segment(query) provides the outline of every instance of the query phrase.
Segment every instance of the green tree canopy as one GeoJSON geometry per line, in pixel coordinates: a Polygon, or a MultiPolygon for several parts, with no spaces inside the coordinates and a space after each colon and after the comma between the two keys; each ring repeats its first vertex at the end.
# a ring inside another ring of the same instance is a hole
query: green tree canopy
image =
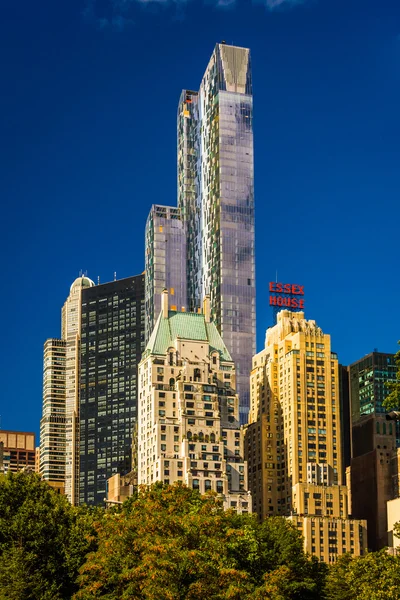
{"type": "Polygon", "coordinates": [[[65,497],[59,495],[36,474],[23,472],[10,473],[0,479],[0,600],[69,600],[77,587],[75,582],[78,571],[88,550],[94,547],[94,538],[89,535],[92,530],[91,518],[86,512],[72,507],[65,497]]]}
{"type": "Polygon", "coordinates": [[[330,567],[326,587],[328,600],[400,600],[400,556],[389,555],[385,549],[362,557],[353,557],[346,555],[339,559],[337,563],[330,567]]]}
{"type": "Polygon", "coordinates": [[[126,502],[120,510],[110,510],[97,525],[98,549],[89,555],[81,570],[80,589],[75,596],[76,600],[102,599],[113,600],[143,599],[150,600],[266,600],[304,600],[321,598],[322,577],[319,563],[308,560],[303,550],[301,537],[292,525],[283,518],[269,518],[260,527],[254,515],[237,515],[231,511],[226,512],[214,495],[201,496],[198,492],[178,484],[169,487],[157,484],[149,488],[141,489],[136,497],[126,502]]]}

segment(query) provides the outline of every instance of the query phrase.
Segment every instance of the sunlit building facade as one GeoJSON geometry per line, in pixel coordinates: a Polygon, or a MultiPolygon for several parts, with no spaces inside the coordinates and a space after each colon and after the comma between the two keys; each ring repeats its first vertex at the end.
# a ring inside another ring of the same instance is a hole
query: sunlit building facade
{"type": "Polygon", "coordinates": [[[187,223],[188,247],[188,304],[190,310],[197,310],[206,293],[210,296],[212,317],[236,364],[241,420],[246,421],[249,408],[249,377],[252,356],[255,352],[255,273],[254,250],[254,181],[253,158],[253,112],[250,50],[221,43],[216,46],[206,70],[198,92],[187,90],[182,91],[178,109],[178,204],[187,223]]]}
{"type": "MultiPolygon", "coordinates": [[[[159,228],[162,224],[155,225],[156,207],[151,209],[146,232],[146,340],[149,339],[159,308],[159,292],[164,288],[177,297],[171,302],[179,310],[198,311],[206,294],[210,296],[212,318],[236,364],[237,390],[239,394],[241,422],[246,422],[249,408],[249,376],[252,356],[255,352],[255,300],[253,112],[250,50],[221,43],[216,45],[198,91],[183,90],[179,101],[177,119],[178,145],[178,217],[182,222],[186,243],[180,238],[170,244],[168,234],[157,241],[156,234],[162,234],[159,228]],[[183,254],[167,250],[174,244],[186,252],[185,265],[181,261],[183,254]],[[174,283],[178,272],[186,282],[186,290],[174,283]]],[[[172,217],[172,209],[165,207],[167,213],[172,217]]]]}
{"type": "Polygon", "coordinates": [[[179,481],[202,493],[213,491],[220,495],[226,508],[233,508],[239,512],[251,512],[251,499],[247,489],[247,467],[243,457],[243,432],[240,427],[235,367],[229,352],[210,317],[209,299],[205,298],[203,311],[199,313],[181,312],[169,309],[167,291],[162,294],[161,311],[139,367],[138,473],[138,483],[148,485],[158,481],[170,484],[179,481]]]}
{"type": "Polygon", "coordinates": [[[52,338],[47,340],[44,345],[43,386],[43,399],[42,418],[40,424],[40,447],[39,472],[49,484],[63,492],[65,480],[66,419],[66,341],[52,338]]]}
{"type": "Polygon", "coordinates": [[[81,326],[82,290],[94,286],[94,282],[87,277],[81,276],[75,280],[70,289],[70,293],[62,309],[62,337],[66,345],[66,395],[65,408],[66,426],[65,449],[65,494],[73,505],[77,505],[79,501],[79,378],[80,352],[81,326]]]}
{"type": "Polygon", "coordinates": [[[179,208],[157,205],[152,205],[146,224],[145,237],[145,342],[147,343],[153,330],[156,319],[161,309],[161,294],[164,289],[168,290],[171,300],[171,305],[175,306],[175,310],[181,310],[187,307],[186,268],[186,237],[185,224],[179,208]]]}
{"type": "Polygon", "coordinates": [[[342,457],[338,358],[331,350],[330,336],[323,333],[314,320],[305,320],[303,312],[284,311],[278,312],[276,325],[267,330],[265,349],[254,356],[251,377],[251,407],[245,447],[249,470],[249,485],[253,498],[253,506],[261,521],[271,515],[289,516],[304,536],[306,550],[327,562],[333,562],[343,553],[362,554],[367,546],[366,521],[349,519],[349,493],[344,481],[342,457]]]}

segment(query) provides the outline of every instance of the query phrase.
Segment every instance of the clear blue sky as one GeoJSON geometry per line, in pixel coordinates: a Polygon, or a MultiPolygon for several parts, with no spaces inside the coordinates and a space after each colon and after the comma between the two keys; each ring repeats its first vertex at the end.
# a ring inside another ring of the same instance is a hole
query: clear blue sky
{"type": "Polygon", "coordinates": [[[269,0],[265,2],[194,0],[155,1],[123,0],[0,0],[1,87],[0,102],[0,163],[2,290],[0,297],[2,321],[0,414],[2,428],[38,431],[41,409],[42,379],[42,345],[47,337],[60,336],[60,309],[80,268],[104,282],[143,271],[143,228],[151,203],[176,204],[176,110],[181,88],[197,89],[215,43],[222,41],[252,48],[254,103],[257,296],[258,349],[262,348],[265,329],[271,322],[267,288],[277,269],[279,280],[304,284],[306,292],[306,314],[332,335],[333,346],[344,365],[375,349],[395,352],[400,336],[398,310],[400,286],[398,253],[400,178],[400,4],[398,0],[269,0]]]}

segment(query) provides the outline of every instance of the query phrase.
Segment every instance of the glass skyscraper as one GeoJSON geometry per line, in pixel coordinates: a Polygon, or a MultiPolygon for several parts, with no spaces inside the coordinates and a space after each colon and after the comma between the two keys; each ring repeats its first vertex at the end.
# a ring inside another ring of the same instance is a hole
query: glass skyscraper
{"type": "Polygon", "coordinates": [[[161,309],[161,293],[167,288],[174,309],[179,311],[187,307],[186,274],[186,243],[185,224],[182,218],[181,211],[176,207],[153,205],[147,219],[145,235],[145,310],[146,314],[145,325],[145,339],[147,344],[161,309]]]}
{"type": "Polygon", "coordinates": [[[187,310],[197,311],[206,295],[210,296],[212,317],[237,367],[237,389],[239,393],[241,421],[246,421],[249,408],[249,378],[252,357],[255,352],[255,276],[253,147],[251,63],[249,49],[221,44],[216,45],[202,80],[199,91],[183,90],[179,101],[177,122],[178,138],[178,207],[186,228],[186,248],[187,310]]]}

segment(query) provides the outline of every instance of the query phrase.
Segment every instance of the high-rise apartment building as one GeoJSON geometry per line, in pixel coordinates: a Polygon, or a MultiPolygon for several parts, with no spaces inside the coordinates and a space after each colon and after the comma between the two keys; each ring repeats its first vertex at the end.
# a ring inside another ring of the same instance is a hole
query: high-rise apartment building
{"type": "Polygon", "coordinates": [[[314,320],[305,320],[303,312],[292,312],[284,310],[277,314],[277,324],[266,331],[265,350],[254,356],[251,377],[251,407],[245,445],[249,471],[249,485],[253,498],[254,510],[262,520],[270,515],[281,515],[292,519],[304,536],[306,550],[327,562],[333,562],[338,556],[347,552],[362,554],[366,546],[366,521],[349,519],[348,490],[343,484],[338,362],[337,355],[331,351],[330,336],[323,333],[314,320]]]}
{"type": "Polygon", "coordinates": [[[162,295],[162,309],[139,366],[138,484],[148,484],[160,481],[169,484],[179,481],[203,493],[212,490],[220,494],[226,507],[232,507],[241,512],[251,512],[251,499],[247,490],[247,470],[243,455],[243,433],[240,427],[235,367],[229,352],[210,317],[209,298],[205,299],[203,313],[177,312],[168,308],[168,294],[166,290],[162,295]]]}
{"type": "Polygon", "coordinates": [[[78,504],[79,500],[79,383],[80,352],[81,324],[82,290],[95,286],[93,281],[83,276],[76,279],[71,286],[69,295],[62,309],[62,338],[65,342],[66,356],[66,394],[65,399],[66,413],[66,436],[65,467],[65,494],[73,505],[78,504]]]}
{"type": "Polygon", "coordinates": [[[187,307],[186,266],[186,233],[185,224],[182,218],[180,208],[157,205],[153,205],[148,216],[145,233],[145,296],[146,300],[145,339],[146,344],[153,330],[156,319],[161,309],[161,294],[164,289],[168,290],[172,304],[176,311],[187,307]]]}
{"type": "Polygon", "coordinates": [[[0,430],[0,442],[2,458],[2,472],[16,472],[29,467],[34,473],[35,469],[35,434],[31,432],[27,432],[0,430]]]}
{"type": "Polygon", "coordinates": [[[144,274],[82,289],[80,364],[79,418],[80,427],[79,444],[80,451],[79,472],[79,504],[103,505],[107,492],[106,488],[107,480],[116,474],[124,475],[132,470],[132,438],[137,420],[137,369],[144,346],[144,274]]]}
{"type": "Polygon", "coordinates": [[[40,448],[39,471],[44,479],[52,486],[64,493],[65,475],[66,420],[66,341],[51,338],[47,340],[44,345],[43,390],[43,411],[40,426],[40,448]]]}
{"type": "MultiPolygon", "coordinates": [[[[249,408],[249,376],[252,356],[255,352],[255,272],[254,237],[253,120],[250,50],[221,43],[216,45],[198,91],[183,90],[179,101],[177,120],[178,142],[178,206],[186,234],[186,259],[187,301],[181,303],[190,311],[200,310],[202,298],[210,296],[212,318],[236,364],[241,420],[246,422],[249,408]]],[[[151,308],[151,297],[155,298],[151,279],[156,276],[146,272],[151,284],[146,284],[146,309],[149,315],[147,321],[153,320],[158,311],[151,308]]],[[[162,273],[162,267],[158,270],[156,251],[149,250],[154,256],[154,271],[162,274],[157,288],[175,288],[162,273]]],[[[164,242],[165,254],[168,242],[164,242]]]]}

